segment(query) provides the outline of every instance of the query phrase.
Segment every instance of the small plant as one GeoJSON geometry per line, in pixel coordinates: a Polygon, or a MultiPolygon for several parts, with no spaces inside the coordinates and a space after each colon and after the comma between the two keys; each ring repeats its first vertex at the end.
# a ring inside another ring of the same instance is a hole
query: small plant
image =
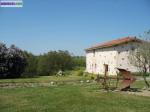
{"type": "Polygon", "coordinates": [[[91,80],[94,80],[96,78],[96,74],[94,74],[90,73],[89,75],[91,80]]]}
{"type": "Polygon", "coordinates": [[[91,75],[91,80],[94,80],[95,79],[94,75],[91,75]]]}
{"type": "Polygon", "coordinates": [[[80,70],[78,71],[77,72],[78,77],[79,76],[83,76],[83,72],[84,71],[80,70]]]}
{"type": "Polygon", "coordinates": [[[89,74],[90,73],[84,72],[83,75],[85,77],[87,77],[89,74]]]}

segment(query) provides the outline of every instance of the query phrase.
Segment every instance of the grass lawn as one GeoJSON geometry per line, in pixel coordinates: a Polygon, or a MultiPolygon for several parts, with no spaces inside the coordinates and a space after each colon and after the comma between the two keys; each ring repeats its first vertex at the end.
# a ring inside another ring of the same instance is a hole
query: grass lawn
{"type": "Polygon", "coordinates": [[[32,112],[63,112],[112,112],[149,112],[150,106],[150,98],[130,95],[125,95],[117,93],[108,93],[97,91],[96,92],[97,87],[96,86],[84,85],[74,85],[76,86],[70,85],[63,85],[65,86],[53,87],[45,87],[39,88],[41,87],[33,88],[25,88],[5,89],[1,89],[0,96],[0,111],[3,112],[32,112]]]}
{"type": "MultiPolygon", "coordinates": [[[[75,85],[73,84],[69,84],[54,86],[45,87],[41,87],[15,88],[0,88],[0,112],[149,112],[150,110],[150,98],[148,97],[137,96],[111,92],[107,93],[99,90],[99,85],[95,84],[88,83],[84,83],[82,84],[80,83],[75,85]]],[[[48,82],[51,80],[63,81],[74,80],[78,80],[85,79],[84,77],[76,76],[69,76],[65,77],[45,77],[29,79],[14,79],[0,80],[1,83],[9,82],[9,83],[13,82],[17,82],[21,83],[26,82],[48,82]]],[[[138,83],[140,86],[142,85],[138,83]]]]}

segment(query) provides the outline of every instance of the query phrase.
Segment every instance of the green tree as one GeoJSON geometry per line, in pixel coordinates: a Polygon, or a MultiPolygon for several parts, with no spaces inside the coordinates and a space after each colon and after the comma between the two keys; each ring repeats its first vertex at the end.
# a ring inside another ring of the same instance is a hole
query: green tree
{"type": "Polygon", "coordinates": [[[83,56],[74,56],[72,57],[73,59],[74,66],[81,67],[85,67],[86,65],[86,58],[83,56]]]}
{"type": "Polygon", "coordinates": [[[37,76],[37,67],[38,61],[37,56],[36,56],[31,53],[26,52],[28,51],[24,51],[24,54],[26,58],[27,64],[27,65],[23,74],[21,75],[24,77],[32,77],[37,76]]]}
{"type": "Polygon", "coordinates": [[[22,50],[18,48],[14,45],[10,45],[12,46],[8,49],[8,58],[7,56],[8,63],[8,67],[7,65],[8,69],[8,76],[7,77],[11,78],[15,78],[20,77],[23,72],[24,72],[26,65],[26,59],[24,54],[22,50]]]}
{"type": "Polygon", "coordinates": [[[0,78],[2,78],[7,77],[8,73],[7,63],[8,61],[8,50],[5,44],[1,43],[0,44],[0,78]]]}
{"type": "Polygon", "coordinates": [[[58,50],[60,51],[51,51],[43,55],[39,56],[38,61],[38,73],[41,75],[52,75],[56,74],[59,70],[68,70],[73,68],[73,63],[72,58],[68,51],[64,51],[58,50]]]}
{"type": "Polygon", "coordinates": [[[46,54],[42,55],[41,54],[38,58],[37,71],[38,75],[49,75],[49,62],[47,61],[50,61],[46,58],[48,58],[46,54]]]}

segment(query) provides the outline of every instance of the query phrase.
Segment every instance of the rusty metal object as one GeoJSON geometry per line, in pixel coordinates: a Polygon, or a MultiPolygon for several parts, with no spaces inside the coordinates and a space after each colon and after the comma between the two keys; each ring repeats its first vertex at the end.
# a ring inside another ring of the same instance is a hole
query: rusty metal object
{"type": "Polygon", "coordinates": [[[131,87],[130,86],[136,79],[131,73],[131,72],[124,69],[118,68],[117,69],[119,70],[119,74],[123,77],[123,82],[122,80],[121,84],[119,88],[122,90],[127,90],[131,87]]]}
{"type": "Polygon", "coordinates": [[[102,87],[106,90],[110,90],[109,89],[113,90],[117,88],[118,88],[118,84],[120,85],[119,88],[121,90],[128,90],[130,89],[130,85],[137,79],[131,74],[131,72],[124,69],[118,68],[117,69],[119,70],[119,74],[118,72],[117,77],[112,77],[108,76],[108,65],[106,64],[104,64],[104,67],[105,71],[103,76],[97,75],[96,81],[99,83],[101,83],[102,87]],[[110,86],[111,79],[112,80],[116,80],[115,83],[116,81],[115,87],[110,86]],[[123,82],[119,83],[120,81],[118,80],[123,80],[121,81],[123,82]]]}

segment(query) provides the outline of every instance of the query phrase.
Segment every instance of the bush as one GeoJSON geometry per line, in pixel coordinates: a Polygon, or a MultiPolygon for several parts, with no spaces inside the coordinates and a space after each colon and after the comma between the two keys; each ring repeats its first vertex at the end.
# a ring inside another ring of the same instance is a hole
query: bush
{"type": "Polygon", "coordinates": [[[63,76],[72,75],[72,71],[66,70],[68,71],[65,71],[63,72],[63,76]]]}
{"type": "Polygon", "coordinates": [[[95,78],[92,74],[91,79],[92,80],[96,79],[95,78]]]}
{"type": "Polygon", "coordinates": [[[85,72],[84,71],[83,76],[88,77],[92,80],[96,79],[96,74],[88,73],[89,72],[85,72]]]}
{"type": "Polygon", "coordinates": [[[77,70],[77,75],[79,76],[83,76],[83,70],[79,70],[78,72],[77,70]]]}
{"type": "Polygon", "coordinates": [[[83,70],[84,72],[85,68],[86,67],[75,66],[74,65],[73,70],[79,71],[77,70],[83,70]]]}
{"type": "Polygon", "coordinates": [[[150,76],[150,73],[142,74],[144,73],[137,72],[133,72],[135,73],[131,73],[135,76],[144,76],[142,75],[146,76],[150,76]]]}

